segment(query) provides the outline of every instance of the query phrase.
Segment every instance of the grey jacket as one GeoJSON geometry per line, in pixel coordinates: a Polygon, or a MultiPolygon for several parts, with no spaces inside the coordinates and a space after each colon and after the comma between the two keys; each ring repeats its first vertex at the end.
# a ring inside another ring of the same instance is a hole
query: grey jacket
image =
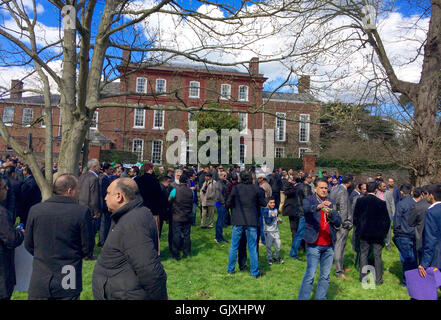
{"type": "Polygon", "coordinates": [[[384,194],[384,196],[388,212],[391,219],[395,212],[395,203],[393,193],[394,192],[388,189],[387,189],[384,194]]]}
{"type": "Polygon", "coordinates": [[[353,213],[352,208],[350,204],[348,191],[346,187],[342,184],[337,186],[330,192],[330,199],[335,202],[337,210],[341,218],[342,222],[342,227],[346,229],[351,229],[353,225],[353,213]]]}
{"type": "Polygon", "coordinates": [[[201,202],[202,206],[214,206],[216,201],[216,183],[217,182],[212,179],[208,182],[208,184],[206,180],[202,186],[200,194],[201,202]]]}
{"type": "Polygon", "coordinates": [[[101,212],[101,192],[99,184],[99,179],[91,172],[89,171],[79,177],[79,203],[88,207],[92,215],[98,212],[101,212]]]}

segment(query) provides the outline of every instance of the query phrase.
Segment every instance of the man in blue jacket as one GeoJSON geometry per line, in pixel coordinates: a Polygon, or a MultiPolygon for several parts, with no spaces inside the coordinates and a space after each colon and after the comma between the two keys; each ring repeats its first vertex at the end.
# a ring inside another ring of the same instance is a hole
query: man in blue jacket
{"type": "Polygon", "coordinates": [[[405,286],[406,282],[404,272],[410,270],[417,268],[417,258],[415,234],[415,228],[410,226],[408,222],[411,212],[417,201],[411,196],[412,186],[409,184],[405,184],[400,187],[400,191],[403,197],[396,206],[393,229],[394,235],[393,240],[397,247],[398,248],[403,271],[402,285],[405,286]]]}
{"type": "Polygon", "coordinates": [[[441,268],[441,184],[436,185],[432,185],[428,187],[428,191],[429,195],[427,199],[431,205],[426,212],[423,237],[423,254],[421,264],[418,268],[422,277],[426,277],[426,273],[425,269],[429,267],[434,267],[441,268]]]}
{"type": "Polygon", "coordinates": [[[303,205],[305,221],[304,239],[307,244],[307,267],[301,285],[298,298],[300,300],[308,300],[311,294],[316,271],[320,261],[320,274],[317,286],[315,300],[325,300],[330,281],[329,277],[333,261],[334,251],[334,245],[336,241],[336,231],[341,225],[341,218],[335,209],[335,203],[328,199],[328,184],[327,180],[322,178],[315,181],[315,194],[303,199],[303,205]]]}

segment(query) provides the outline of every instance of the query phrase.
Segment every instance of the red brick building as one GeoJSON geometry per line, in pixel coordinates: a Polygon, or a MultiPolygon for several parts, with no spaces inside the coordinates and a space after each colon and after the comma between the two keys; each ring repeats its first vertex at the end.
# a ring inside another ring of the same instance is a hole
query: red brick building
{"type": "MultiPolygon", "coordinates": [[[[252,59],[248,67],[248,73],[232,67],[216,67],[197,64],[166,64],[154,67],[143,65],[128,63],[128,56],[125,52],[125,63],[119,67],[119,71],[123,76],[120,82],[107,85],[103,93],[107,98],[102,100],[124,104],[155,106],[203,107],[214,103],[218,106],[224,106],[236,111],[241,120],[241,129],[275,129],[275,157],[300,157],[302,152],[308,150],[318,152],[319,134],[319,126],[308,123],[317,120],[320,113],[320,102],[315,100],[309,93],[309,77],[300,78],[298,94],[264,92],[263,88],[266,78],[259,71],[259,63],[257,58],[252,59]],[[303,122],[278,119],[271,115],[261,113],[249,114],[242,112],[263,104],[263,110],[303,122]],[[132,95],[120,95],[127,92],[148,94],[146,96],[132,95]]],[[[166,150],[171,143],[166,141],[167,130],[178,128],[188,133],[189,112],[172,110],[146,110],[139,108],[105,107],[96,111],[94,115],[95,124],[91,126],[91,136],[99,136],[102,148],[131,151],[137,153],[139,160],[148,160],[158,163],[164,163],[166,150]]],[[[44,107],[42,97],[21,97],[22,84],[12,83],[11,99],[0,100],[0,109],[5,123],[10,123],[12,136],[25,141],[29,133],[33,133],[33,149],[38,152],[44,152],[44,131],[41,125],[28,126],[27,122],[34,121],[42,114],[44,107]]],[[[58,152],[61,138],[61,123],[58,95],[52,95],[53,119],[54,152],[58,152]]],[[[252,150],[246,150],[245,142],[241,139],[241,157],[252,150]]],[[[8,150],[3,140],[0,140],[0,151],[8,150]]]]}

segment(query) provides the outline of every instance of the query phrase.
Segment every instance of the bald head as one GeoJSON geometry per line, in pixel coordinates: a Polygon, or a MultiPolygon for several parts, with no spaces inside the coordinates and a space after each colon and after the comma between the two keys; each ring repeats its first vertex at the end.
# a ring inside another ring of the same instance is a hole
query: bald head
{"type": "Polygon", "coordinates": [[[62,174],[55,180],[54,184],[53,191],[55,195],[58,195],[71,197],[75,198],[77,194],[78,184],[78,178],[72,174],[62,174]]]}
{"type": "Polygon", "coordinates": [[[137,185],[135,181],[129,178],[118,178],[109,185],[105,199],[108,208],[110,212],[114,212],[126,204],[136,199],[139,194],[139,190],[137,185]]]}

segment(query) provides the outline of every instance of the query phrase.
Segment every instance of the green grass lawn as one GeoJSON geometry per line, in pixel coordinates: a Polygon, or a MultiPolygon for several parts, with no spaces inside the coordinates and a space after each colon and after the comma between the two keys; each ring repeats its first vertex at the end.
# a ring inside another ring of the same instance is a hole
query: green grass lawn
{"type": "MultiPolygon", "coordinates": [[[[235,274],[231,275],[227,273],[229,243],[218,244],[214,240],[215,229],[201,229],[198,225],[192,228],[191,232],[192,246],[192,257],[176,261],[170,257],[167,239],[168,225],[164,224],[163,233],[161,239],[161,259],[167,274],[167,287],[170,298],[174,299],[204,300],[208,299],[245,300],[249,299],[264,300],[268,299],[283,300],[296,300],[306,267],[306,255],[300,255],[301,261],[292,260],[289,256],[289,252],[291,244],[291,235],[288,218],[284,216],[284,221],[279,227],[282,242],[281,257],[285,260],[284,264],[267,265],[265,247],[259,247],[259,266],[264,276],[257,279],[252,278],[248,272],[239,272],[237,266],[235,274]]],[[[384,273],[383,278],[384,284],[373,289],[363,289],[359,280],[359,273],[353,265],[354,259],[351,241],[348,240],[346,248],[345,267],[353,269],[347,274],[353,279],[349,280],[338,279],[334,275],[334,266],[331,273],[331,281],[328,293],[328,299],[333,300],[409,300],[407,289],[400,285],[400,280],[402,273],[397,247],[393,247],[392,251],[383,250],[384,273]]],[[[93,299],[91,281],[95,261],[85,261],[83,265],[83,291],[81,295],[81,300],[88,300],[93,299]]],[[[27,299],[27,292],[14,292],[12,299],[17,300],[27,299]]],[[[230,241],[232,226],[224,228],[224,237],[230,241]]],[[[198,224],[201,216],[198,211],[198,224]]],[[[315,282],[312,298],[315,293],[315,282]]],[[[95,253],[99,254],[99,247],[95,253]]]]}

